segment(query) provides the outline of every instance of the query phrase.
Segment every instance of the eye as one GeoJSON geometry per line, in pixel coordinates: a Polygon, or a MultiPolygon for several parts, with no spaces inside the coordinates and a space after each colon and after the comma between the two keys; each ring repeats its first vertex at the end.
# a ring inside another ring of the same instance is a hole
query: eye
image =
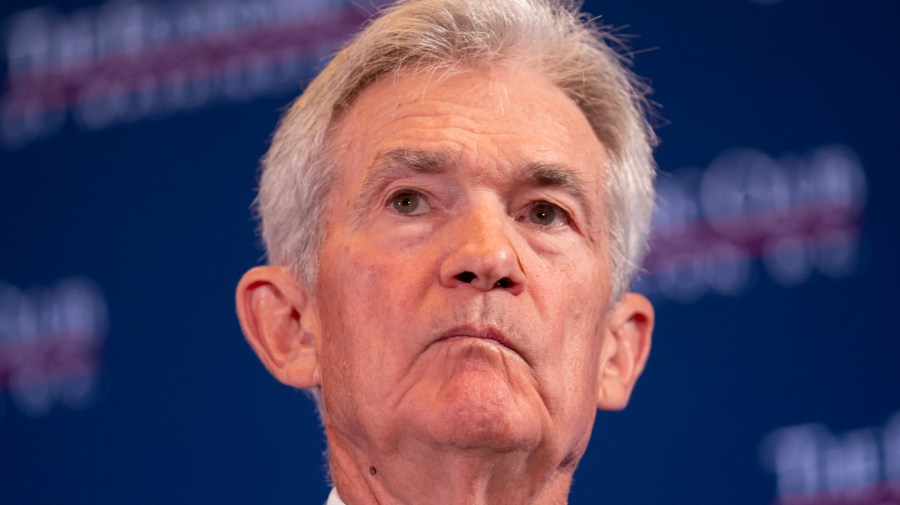
{"type": "Polygon", "coordinates": [[[567,212],[558,206],[545,201],[535,202],[525,209],[525,214],[517,219],[520,221],[526,221],[540,227],[551,227],[564,226],[569,224],[569,216],[567,212]]]}
{"type": "Polygon", "coordinates": [[[409,215],[420,215],[429,211],[430,207],[425,199],[418,192],[411,190],[403,190],[396,193],[391,197],[390,202],[391,207],[400,214],[409,215]]]}

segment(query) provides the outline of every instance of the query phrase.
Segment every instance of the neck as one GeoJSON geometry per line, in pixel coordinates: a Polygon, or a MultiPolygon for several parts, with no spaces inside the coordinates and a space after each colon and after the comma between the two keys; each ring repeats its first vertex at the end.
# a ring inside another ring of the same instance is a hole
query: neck
{"type": "Polygon", "coordinates": [[[493,451],[483,448],[456,448],[436,447],[414,441],[401,444],[395,451],[377,451],[357,446],[341,437],[328,426],[331,473],[334,483],[346,505],[410,505],[421,504],[450,505],[492,505],[501,504],[560,505],[566,503],[572,477],[578,457],[556,457],[548,450],[524,451],[493,451]]]}

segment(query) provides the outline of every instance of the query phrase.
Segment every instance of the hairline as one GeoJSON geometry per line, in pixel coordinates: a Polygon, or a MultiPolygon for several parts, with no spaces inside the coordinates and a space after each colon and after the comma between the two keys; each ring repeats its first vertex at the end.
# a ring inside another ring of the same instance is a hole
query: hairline
{"type": "MultiPolygon", "coordinates": [[[[649,214],[652,210],[652,182],[655,165],[650,154],[656,140],[646,118],[653,111],[645,97],[650,89],[627,68],[629,60],[621,51],[625,46],[610,33],[609,27],[599,27],[576,10],[576,2],[564,0],[522,0],[553,17],[541,18],[553,23],[546,32],[503,32],[504,28],[543,30],[535,25],[493,25],[486,42],[500,46],[447,46],[430,52],[409,39],[395,39],[394,23],[423,22],[426,30],[437,25],[415,5],[421,2],[400,2],[371,23],[313,80],[279,125],[270,151],[264,161],[265,173],[274,168],[272,180],[289,182],[289,189],[307,187],[303,194],[320,200],[332,192],[339,167],[333,130],[365,89],[379,80],[408,71],[426,71],[440,78],[475,66],[528,65],[574,101],[608,154],[601,166],[605,179],[607,235],[610,245],[608,260],[613,276],[613,298],[615,302],[627,288],[646,249],[649,214]],[[509,43],[504,34],[518,33],[526,38],[509,43]],[[296,139],[307,148],[305,152],[290,147],[296,139]],[[392,50],[391,40],[398,44],[392,57],[378,52],[392,50]],[[541,42],[540,37],[550,37],[550,43],[541,42]],[[297,163],[307,168],[290,168],[297,163]],[[565,25],[566,35],[558,30],[565,25]],[[301,172],[291,177],[291,170],[301,172]]],[[[269,212],[270,225],[260,220],[270,260],[286,264],[312,288],[317,278],[319,259],[327,232],[326,217],[316,203],[285,205],[286,192],[270,188],[269,203],[260,198],[257,205],[260,217],[269,212]],[[293,217],[284,215],[284,210],[304,210],[315,223],[298,233],[290,232],[293,217]]],[[[475,34],[468,25],[453,33],[463,37],[475,34]]],[[[439,37],[438,43],[457,44],[448,40],[439,37]]],[[[447,9],[458,4],[446,1],[447,9]]],[[[423,36],[437,36],[432,31],[423,36]]]]}

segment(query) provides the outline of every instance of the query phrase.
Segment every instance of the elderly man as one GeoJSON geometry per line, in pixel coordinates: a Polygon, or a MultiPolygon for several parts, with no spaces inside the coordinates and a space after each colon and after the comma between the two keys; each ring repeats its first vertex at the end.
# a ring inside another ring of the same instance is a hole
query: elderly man
{"type": "Polygon", "coordinates": [[[579,15],[575,7],[548,0],[423,0],[400,2],[383,13],[337,55],[284,116],[263,164],[258,207],[270,265],[249,270],[238,286],[237,309],[247,339],[269,371],[284,384],[309,390],[316,396],[326,434],[334,487],[329,504],[565,504],[574,470],[587,447],[597,409],[623,409],[648,357],[653,309],[643,296],[625,292],[644,251],[653,203],[653,134],[645,121],[642,92],[618,55],[605,44],[608,36],[579,15]]]}

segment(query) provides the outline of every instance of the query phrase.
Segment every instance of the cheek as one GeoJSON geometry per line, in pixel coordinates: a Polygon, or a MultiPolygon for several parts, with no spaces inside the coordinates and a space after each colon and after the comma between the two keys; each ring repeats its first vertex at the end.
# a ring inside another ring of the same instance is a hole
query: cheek
{"type": "Polygon", "coordinates": [[[605,314],[609,303],[608,294],[610,279],[608,268],[597,256],[582,248],[570,247],[565,255],[544,256],[539,260],[540,268],[532,271],[530,276],[531,294],[544,314],[553,314],[567,324],[588,325],[584,329],[594,330],[597,317],[605,314]]]}
{"type": "Polygon", "coordinates": [[[349,250],[344,253],[347,272],[344,281],[348,283],[352,293],[349,302],[361,309],[371,313],[373,318],[382,319],[402,307],[410,303],[410,298],[417,298],[413,285],[421,278],[422,272],[417,257],[380,247],[356,247],[352,255],[349,250]]]}
{"type": "Polygon", "coordinates": [[[584,258],[570,260],[563,264],[557,264],[556,276],[549,278],[555,281],[553,295],[545,298],[553,298],[554,304],[552,322],[557,329],[562,345],[558,345],[557,364],[568,387],[578,394],[593,397],[602,342],[605,317],[608,310],[608,275],[604,275],[604,269],[599,267],[588,268],[587,265],[599,265],[594,258],[584,258]]]}
{"type": "Polygon", "coordinates": [[[383,370],[391,370],[387,365],[403,355],[399,351],[404,343],[403,330],[413,326],[424,295],[421,286],[416,285],[417,276],[414,271],[418,268],[414,261],[399,255],[385,252],[362,243],[354,243],[328,250],[331,261],[324,261],[320,281],[324,322],[332,326],[325,337],[341,355],[341,362],[352,363],[354,369],[367,369],[377,362],[383,370]]]}

